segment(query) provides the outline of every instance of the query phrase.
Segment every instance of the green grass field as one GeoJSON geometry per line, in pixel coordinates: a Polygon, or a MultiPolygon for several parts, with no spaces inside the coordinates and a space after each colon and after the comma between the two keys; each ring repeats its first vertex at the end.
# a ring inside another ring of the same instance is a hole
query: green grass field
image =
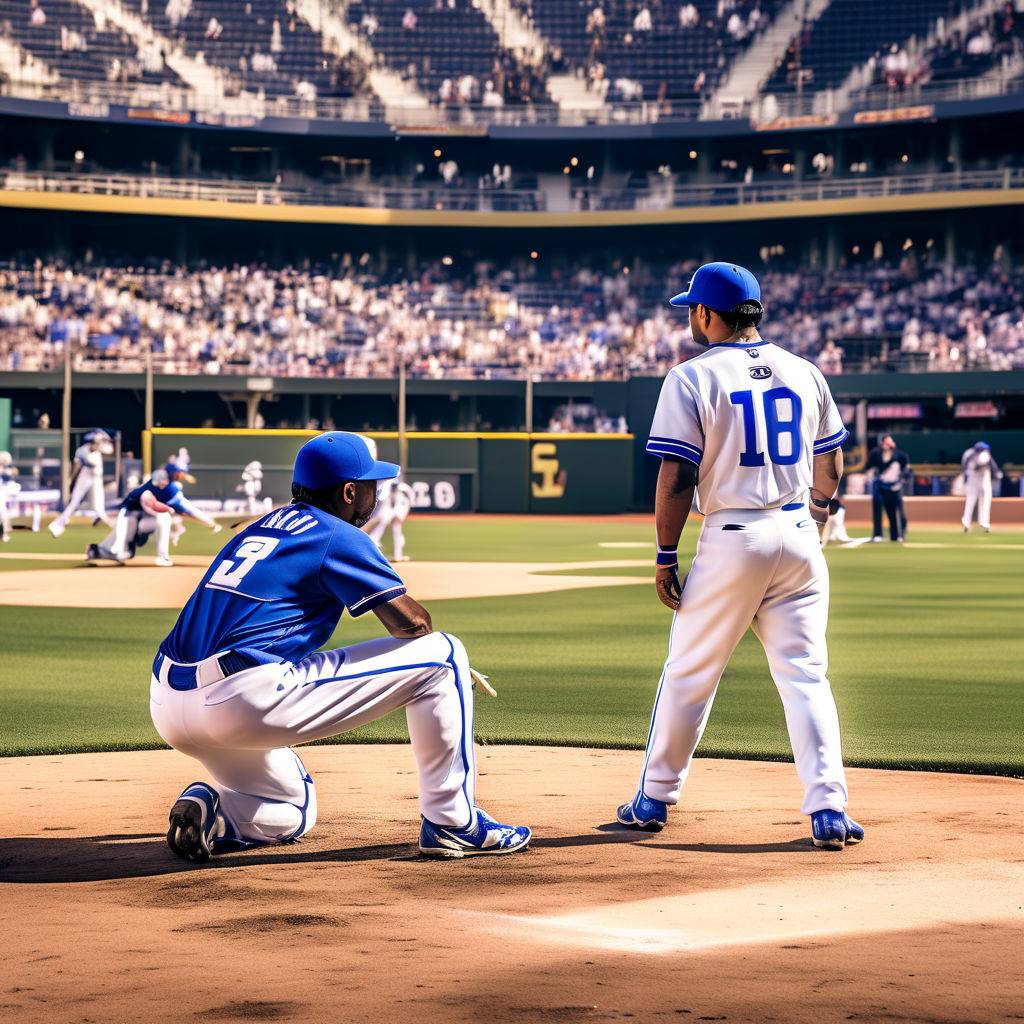
{"type": "MultiPolygon", "coordinates": [[[[830,635],[831,675],[842,717],[846,757],[850,764],[1024,774],[1024,633],[1021,614],[1024,532],[966,537],[950,531],[915,531],[908,547],[885,544],[829,551],[833,593],[830,635]]],[[[481,742],[543,743],[642,748],[671,618],[646,584],[528,596],[430,602],[435,625],[464,638],[476,666],[491,675],[501,699],[477,701],[476,731],[481,742]]],[[[148,669],[157,645],[175,619],[173,611],[64,609],[57,592],[50,608],[0,607],[0,755],[160,746],[148,718],[148,669]]],[[[408,527],[408,550],[419,559],[488,561],[572,561],[649,558],[654,548],[600,546],[650,542],[651,525],[632,521],[415,518],[408,527]]],[[[788,760],[789,751],[782,712],[758,642],[748,634],[725,674],[701,754],[788,760]]],[[[56,542],[46,534],[16,533],[0,569],[61,568],[101,532],[77,526],[56,542]],[[33,551],[60,552],[69,560],[41,562],[15,557],[33,551]]],[[[361,742],[405,739],[404,717],[397,714],[345,738],[361,742]]],[[[343,620],[333,645],[352,643],[380,632],[372,615],[356,621],[343,620]]],[[[180,553],[212,553],[223,539],[193,526],[181,544],[180,553]]],[[[648,575],[647,568],[603,569],[609,574],[648,575]]],[[[691,551],[697,530],[687,531],[691,551]]]]}

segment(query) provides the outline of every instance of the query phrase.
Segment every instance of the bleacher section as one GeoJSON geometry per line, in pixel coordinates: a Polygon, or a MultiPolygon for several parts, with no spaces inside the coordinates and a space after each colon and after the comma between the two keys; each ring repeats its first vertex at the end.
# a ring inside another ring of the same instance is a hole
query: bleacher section
{"type": "Polygon", "coordinates": [[[284,0],[175,0],[169,3],[140,0],[123,0],[125,6],[148,19],[159,33],[177,42],[191,56],[202,54],[207,63],[224,69],[245,89],[252,91],[262,90],[267,96],[294,96],[299,83],[309,83],[315,93],[305,87],[306,94],[320,96],[351,96],[359,91],[363,77],[353,65],[324,52],[321,37],[294,12],[293,5],[284,0]]]}
{"type": "MultiPolygon", "coordinates": [[[[127,85],[119,94],[133,94],[138,86],[175,86],[178,109],[206,88],[214,102],[238,101],[232,112],[278,98],[278,107],[324,99],[325,116],[338,116],[336,98],[375,97],[369,76],[414,94],[417,110],[429,99],[434,120],[489,118],[485,108],[532,109],[522,116],[554,122],[584,110],[587,117],[641,118],[713,116],[715,91],[741,52],[764,65],[737,100],[742,109],[778,99],[794,106],[790,93],[800,90],[803,100],[827,90],[828,109],[847,106],[853,97],[884,105],[892,92],[953,82],[992,96],[993,87],[1024,89],[1024,0],[833,0],[815,5],[821,16],[805,25],[774,70],[801,6],[790,0],[318,0],[320,8],[294,0],[0,0],[0,40],[9,39],[0,73],[0,90],[34,99],[49,68],[61,78],[45,95],[76,95],[74,83],[127,85]],[[321,11],[341,32],[319,33],[321,11]],[[775,30],[760,53],[759,41],[773,22],[775,30]]],[[[361,102],[360,116],[383,116],[383,106],[361,102]]]]}
{"type": "Polygon", "coordinates": [[[888,0],[833,0],[818,21],[808,26],[786,55],[764,89],[766,93],[788,93],[801,87],[808,91],[833,88],[841,84],[853,69],[879,54],[916,36],[924,37],[935,20],[955,12],[957,5],[947,0],[903,0],[899,4],[888,0]]]}
{"type": "Polygon", "coordinates": [[[132,82],[157,85],[164,83],[179,86],[183,84],[174,71],[166,66],[163,54],[154,49],[141,53],[131,40],[116,27],[71,0],[0,0],[0,33],[14,39],[23,49],[68,80],[91,82],[132,82]]]}
{"type": "Polygon", "coordinates": [[[623,3],[596,0],[516,0],[518,6],[532,18],[543,35],[558,47],[565,62],[592,81],[607,83],[610,99],[696,99],[712,90],[732,60],[765,28],[781,5],[782,0],[674,0],[668,4],[633,0],[623,3]]]}
{"type": "Polygon", "coordinates": [[[482,103],[489,82],[503,103],[549,102],[543,80],[502,47],[499,38],[485,15],[469,0],[360,0],[348,6],[349,25],[363,35],[390,67],[415,80],[425,94],[437,102],[466,105],[482,103]]]}

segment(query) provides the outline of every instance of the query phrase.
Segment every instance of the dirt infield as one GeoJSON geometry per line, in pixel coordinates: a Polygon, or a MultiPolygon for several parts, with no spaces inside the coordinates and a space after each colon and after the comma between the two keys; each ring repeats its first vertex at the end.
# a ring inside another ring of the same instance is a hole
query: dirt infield
{"type": "MultiPolygon", "coordinates": [[[[111,564],[54,569],[44,568],[50,554],[23,554],[19,559],[40,561],[41,568],[6,572],[0,578],[0,605],[51,606],[56,602],[62,607],[115,608],[181,608],[193,592],[212,560],[210,556],[187,556],[176,558],[174,567],[155,568],[152,558],[137,558],[125,566],[111,564]]],[[[650,567],[650,559],[568,563],[562,562],[438,562],[420,561],[400,564],[397,570],[419,600],[536,594],[569,589],[615,586],[650,582],[651,574],[642,575],[640,571],[650,567]],[[548,572],[564,572],[637,566],[637,576],[595,575],[542,575],[548,572]]]]}
{"type": "Polygon", "coordinates": [[[516,857],[447,864],[424,861],[414,854],[416,778],[408,746],[307,748],[304,757],[318,784],[321,824],[299,845],[221,859],[210,868],[190,868],[169,855],[161,835],[169,800],[197,774],[194,761],[167,751],[5,760],[5,810],[0,827],[0,888],[6,932],[0,1010],[16,1021],[226,1020],[355,1021],[649,1020],[654,1021],[1020,1021],[1024,987],[1018,968],[1024,870],[1017,826],[1024,782],[984,777],[851,770],[853,809],[869,831],[866,843],[836,855],[811,848],[792,765],[698,761],[680,810],[662,835],[640,836],[609,826],[615,799],[628,794],[638,767],[637,753],[539,748],[481,748],[480,801],[495,813],[535,825],[535,849],[516,857]]]}

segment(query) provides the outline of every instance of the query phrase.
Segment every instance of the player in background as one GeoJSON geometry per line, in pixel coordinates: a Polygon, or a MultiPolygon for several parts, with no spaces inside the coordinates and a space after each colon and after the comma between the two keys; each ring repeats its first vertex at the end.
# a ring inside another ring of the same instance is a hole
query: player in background
{"type": "Polygon", "coordinates": [[[103,457],[113,453],[113,446],[109,436],[104,430],[95,430],[85,435],[84,442],[75,452],[71,482],[71,489],[68,502],[61,514],[49,524],[48,529],[55,538],[61,536],[72,516],[81,507],[92,509],[94,520],[100,520],[109,528],[113,524],[107,514],[103,478],[103,457]]]}
{"type": "Polygon", "coordinates": [[[0,451],[0,539],[4,543],[11,541],[11,517],[9,503],[21,491],[21,486],[17,479],[18,471],[14,465],[12,455],[7,451],[0,451]]]}
{"type": "Polygon", "coordinates": [[[245,494],[248,506],[248,511],[250,516],[258,515],[261,511],[268,512],[272,509],[272,504],[269,498],[263,500],[259,498],[262,489],[263,473],[262,463],[258,460],[253,460],[242,469],[242,483],[235,489],[245,494]]]}
{"type": "Polygon", "coordinates": [[[156,536],[156,565],[166,567],[173,565],[169,553],[172,513],[194,518],[218,533],[223,529],[209,516],[186,499],[178,482],[170,480],[166,470],[162,468],[155,471],[147,482],[131,491],[122,502],[113,530],[101,544],[89,544],[85,556],[88,561],[111,560],[123,564],[135,556],[136,549],[144,544],[152,534],[156,536]]]}
{"type": "Polygon", "coordinates": [[[295,459],[291,504],[267,514],[231,540],[215,559],[156,654],[151,682],[151,713],[156,729],[168,744],[202,762],[211,781],[188,785],[171,808],[167,843],[177,855],[197,863],[219,853],[296,840],[315,826],[318,805],[313,781],[291,745],[341,735],[404,706],[420,780],[420,852],[446,858],[517,852],[530,843],[530,828],[498,824],[475,804],[472,672],[464,646],[456,637],[434,631],[429,613],[407,593],[405,585],[362,529],[372,514],[379,481],[395,477],[399,467],[373,459],[363,439],[352,433],[328,432],[307,441],[295,459]],[[354,617],[373,611],[390,636],[314,654],[332,635],[346,609],[354,617]]]}
{"type": "Polygon", "coordinates": [[[991,530],[991,508],[993,493],[993,482],[1002,480],[1003,473],[991,454],[991,448],[987,442],[979,441],[963,453],[961,464],[964,481],[964,506],[962,521],[964,531],[969,533],[976,508],[979,526],[987,533],[991,530]]]}
{"type": "Polygon", "coordinates": [[[196,478],[190,474],[190,453],[186,447],[180,447],[177,453],[171,453],[163,467],[172,481],[192,484],[196,483],[196,478]]]}
{"type": "Polygon", "coordinates": [[[909,456],[898,448],[892,434],[883,434],[879,440],[879,445],[869,453],[865,468],[871,478],[873,528],[872,541],[879,542],[883,541],[882,526],[882,513],[884,509],[889,525],[890,541],[903,542],[906,526],[906,519],[903,504],[903,487],[909,468],[909,456]]]}
{"type": "MultiPolygon", "coordinates": [[[[180,447],[177,453],[171,454],[163,467],[167,474],[170,481],[183,485],[184,483],[195,484],[197,479],[190,473],[190,453],[186,447],[180,447]]],[[[184,516],[172,513],[171,520],[170,542],[175,548],[186,531],[184,516]]]]}
{"type": "Polygon", "coordinates": [[[846,544],[852,543],[853,539],[848,535],[845,525],[845,506],[836,496],[829,504],[829,517],[821,532],[821,545],[826,547],[829,543],[846,544]]]}
{"type": "MultiPolygon", "coordinates": [[[[401,469],[394,479],[383,481],[379,492],[377,505],[371,518],[364,527],[365,531],[380,549],[386,530],[390,526],[392,533],[392,562],[402,562],[410,560],[405,553],[404,525],[412,506],[412,488],[401,479],[401,469]]],[[[377,460],[378,454],[376,442],[365,435],[358,435],[364,440],[373,458],[377,460]]]]}
{"type": "Polygon", "coordinates": [[[767,654],[770,671],[782,699],[797,771],[805,789],[802,811],[810,816],[813,842],[818,847],[840,848],[863,839],[864,830],[846,815],[847,793],[837,710],[826,673],[829,578],[818,536],[842,475],[842,446],[847,434],[823,376],[813,364],[763,340],[756,331],[763,312],[758,281],[749,271],[729,263],[710,263],[697,269],[687,291],[672,298],[671,305],[688,307],[692,336],[708,350],[670,370],[660,395],[646,451],[661,458],[655,512],[658,547],[656,585],[659,600],[673,610],[669,653],[657,690],[646,751],[635,796],[617,809],[617,821],[630,828],[659,831],[667,821],[668,807],[677,803],[725,666],[746,629],[752,626],[767,654]],[[695,498],[697,509],[705,516],[689,574],[678,574],[677,545],[695,498]]]}

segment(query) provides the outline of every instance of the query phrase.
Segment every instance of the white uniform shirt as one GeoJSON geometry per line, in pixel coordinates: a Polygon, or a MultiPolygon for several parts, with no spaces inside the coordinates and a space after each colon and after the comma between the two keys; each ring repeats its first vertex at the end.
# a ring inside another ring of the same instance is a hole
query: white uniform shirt
{"type": "Polygon", "coordinates": [[[983,485],[1002,478],[1002,472],[991,455],[990,451],[986,449],[979,450],[972,447],[965,451],[962,457],[962,469],[966,483],[983,485]]]}
{"type": "Polygon", "coordinates": [[[696,509],[706,515],[722,509],[767,509],[805,501],[813,479],[813,456],[840,448],[848,435],[824,378],[815,365],[772,344],[763,342],[711,345],[706,352],[673,368],[664,381],[646,450],[651,454],[689,460],[699,466],[696,509]]]}
{"type": "Polygon", "coordinates": [[[92,448],[89,443],[81,445],[76,451],[74,458],[81,466],[83,471],[88,471],[95,475],[101,475],[103,466],[103,456],[101,452],[92,448]]]}

